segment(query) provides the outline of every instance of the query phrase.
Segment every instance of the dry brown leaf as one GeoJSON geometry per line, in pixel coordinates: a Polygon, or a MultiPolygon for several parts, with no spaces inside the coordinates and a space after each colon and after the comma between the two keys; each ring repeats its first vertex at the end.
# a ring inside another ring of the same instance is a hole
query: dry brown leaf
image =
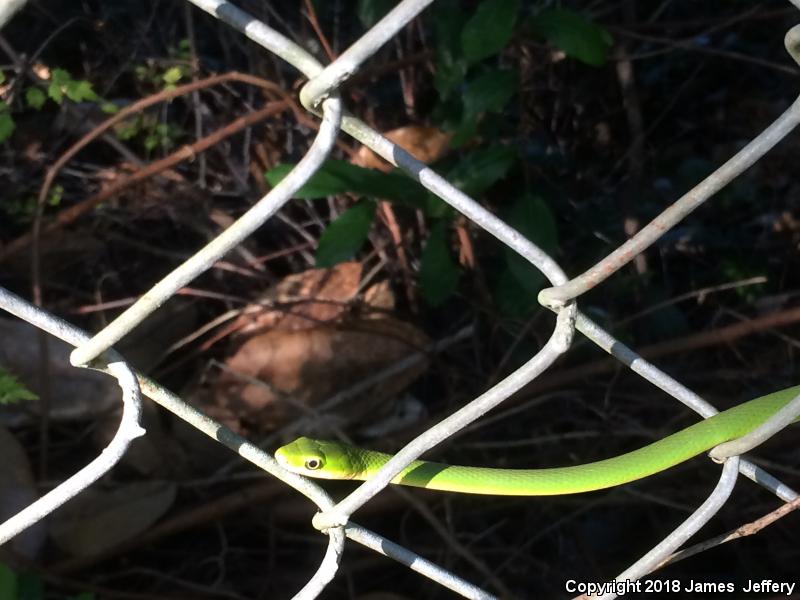
{"type": "MultiPolygon", "coordinates": [[[[202,388],[189,393],[207,413],[238,431],[276,429],[288,419],[317,406],[331,396],[379,370],[428,345],[428,338],[413,325],[386,317],[394,307],[394,297],[388,282],[377,282],[365,291],[362,305],[373,310],[358,312],[351,310],[359,293],[362,265],[352,261],[327,269],[313,269],[285,278],[263,297],[262,304],[270,304],[273,309],[255,303],[226,330],[237,332],[238,347],[225,362],[220,373],[210,378],[202,388]]],[[[414,368],[386,379],[370,393],[388,412],[396,395],[411,383],[427,366],[421,363],[414,368]]],[[[342,420],[356,422],[364,413],[362,404],[350,402],[342,420]]]]}
{"type": "Polygon", "coordinates": [[[43,63],[37,61],[31,66],[31,70],[39,77],[46,80],[50,79],[51,72],[49,67],[43,63]]]}
{"type": "Polygon", "coordinates": [[[336,321],[349,309],[348,303],[352,301],[358,293],[362,267],[360,262],[347,262],[328,269],[314,269],[291,275],[285,278],[260,299],[263,304],[277,305],[281,308],[271,309],[259,304],[250,305],[230,328],[240,334],[253,335],[270,329],[291,330],[301,330],[336,321]]]}
{"type": "Polygon", "coordinates": [[[369,287],[364,293],[364,302],[368,307],[374,311],[370,314],[376,318],[382,318],[385,313],[393,311],[395,307],[395,298],[390,286],[388,279],[377,283],[369,287]]]}
{"type": "MultiPolygon", "coordinates": [[[[402,147],[418,160],[426,164],[435,162],[449,151],[449,146],[452,135],[444,132],[436,128],[417,125],[411,125],[402,127],[383,133],[383,136],[402,147]]],[[[366,146],[361,146],[351,162],[362,167],[375,169],[387,172],[394,167],[381,158],[366,146]]]]}
{"type": "MultiPolygon", "coordinates": [[[[303,330],[274,329],[249,338],[226,362],[226,368],[213,383],[208,393],[201,396],[201,401],[209,414],[240,431],[249,429],[270,430],[278,428],[288,420],[303,413],[303,409],[316,407],[335,394],[349,388],[363,379],[428,346],[429,338],[413,325],[391,318],[354,320],[336,327],[326,326],[303,330]]],[[[426,360],[383,380],[357,401],[349,401],[338,408],[337,414],[344,422],[358,423],[368,416],[371,423],[382,412],[391,410],[392,400],[427,368],[426,360]]]]}

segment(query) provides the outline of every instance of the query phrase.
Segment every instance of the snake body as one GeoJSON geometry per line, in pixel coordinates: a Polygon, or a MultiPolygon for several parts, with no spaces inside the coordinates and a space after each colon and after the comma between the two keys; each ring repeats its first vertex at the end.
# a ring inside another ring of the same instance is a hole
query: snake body
{"type": "MultiPolygon", "coordinates": [[[[794,386],[744,403],[688,427],[640,449],[612,458],[574,466],[536,469],[514,469],[458,466],[416,460],[393,479],[392,483],[445,491],[478,494],[529,496],[573,494],[617,486],[663,471],[702,453],[721,443],[743,436],[758,426],[800,393],[800,386],[794,386]]],[[[279,463],[290,471],[316,478],[367,480],[392,457],[388,454],[364,449],[340,442],[319,440],[302,437],[276,451],[275,456],[279,463]]]]}

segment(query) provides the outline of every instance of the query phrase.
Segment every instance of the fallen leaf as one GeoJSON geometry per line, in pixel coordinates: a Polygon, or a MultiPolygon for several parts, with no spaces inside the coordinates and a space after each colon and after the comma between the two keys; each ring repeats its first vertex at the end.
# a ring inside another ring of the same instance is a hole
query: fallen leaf
{"type": "Polygon", "coordinates": [[[236,331],[238,335],[251,335],[268,330],[276,329],[287,330],[301,330],[336,321],[349,309],[349,303],[355,299],[358,293],[362,267],[360,262],[345,262],[330,268],[309,270],[288,276],[282,280],[256,303],[247,307],[242,315],[234,321],[229,330],[236,331]],[[280,308],[269,308],[276,305],[280,308]]]}
{"type": "MultiPolygon", "coordinates": [[[[224,369],[211,385],[209,393],[198,395],[206,413],[239,431],[277,429],[290,419],[317,407],[327,399],[417,351],[426,348],[430,342],[426,335],[413,325],[393,318],[351,320],[336,326],[325,326],[304,330],[271,330],[250,338],[226,361],[224,369]]],[[[374,423],[378,415],[390,412],[396,396],[416,379],[427,367],[427,361],[423,360],[411,367],[384,379],[365,392],[338,407],[336,413],[343,422],[356,424],[365,419],[374,423]]]]}
{"type": "MultiPolygon", "coordinates": [[[[434,163],[449,151],[452,134],[446,133],[436,128],[416,125],[402,127],[383,133],[383,136],[402,147],[418,160],[426,164],[434,163]]],[[[366,146],[362,146],[356,153],[351,162],[359,166],[387,172],[392,170],[393,166],[381,158],[366,146]]]]}
{"type": "Polygon", "coordinates": [[[385,314],[395,309],[395,298],[388,281],[384,280],[370,286],[364,293],[364,302],[371,310],[365,317],[382,318],[385,314]]]}

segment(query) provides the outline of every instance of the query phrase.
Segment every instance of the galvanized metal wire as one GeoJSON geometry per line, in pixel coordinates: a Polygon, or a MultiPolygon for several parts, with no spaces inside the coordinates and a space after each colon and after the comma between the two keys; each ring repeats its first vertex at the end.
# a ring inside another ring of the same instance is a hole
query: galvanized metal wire
{"type": "MultiPolygon", "coordinates": [[[[141,299],[92,337],[0,287],[0,308],[77,347],[70,356],[74,366],[95,368],[116,377],[122,389],[123,414],[117,435],[96,460],[0,526],[0,544],[37,522],[106,473],[123,456],[131,440],[145,433],[140,425],[141,393],[303,495],[320,508],[312,524],[328,536],[328,546],[319,566],[295,598],[316,598],[336,575],[348,539],[394,560],[466,598],[487,599],[495,597],[446,569],[351,521],[353,514],[389,484],[391,479],[419,456],[459,432],[547,370],[560,355],[568,351],[576,330],[636,373],[704,417],[717,413],[713,406],[637,354],[578,310],[579,297],[611,276],[762,157],[800,123],[800,97],[780,117],[725,164],[656,217],[637,234],[585,272],[570,280],[552,257],[421,162],[352,115],[346,114],[337,90],[384,45],[433,1],[429,0],[404,0],[327,67],[286,37],[227,0],[187,0],[298,69],[308,80],[300,94],[301,102],[313,114],[322,115],[318,135],[301,161],[286,177],[228,229],[152,287],[141,299]],[[536,354],[512,374],[408,443],[369,481],[363,483],[337,504],[316,483],[283,470],[270,454],[201,413],[151,379],[131,370],[111,347],[138,326],[150,314],[272,217],[325,162],[341,130],[364,144],[537,267],[552,284],[539,295],[540,303],[556,313],[550,338],[536,354]]],[[[689,539],[720,510],[729,497],[740,472],[788,502],[798,497],[797,493],[768,472],[739,457],[791,423],[800,415],[800,396],[744,438],[721,445],[710,454],[724,464],[720,480],[705,502],[670,535],[661,541],[612,581],[635,580],[648,574],[689,539]]],[[[800,66],[800,25],[786,33],[785,48],[800,66]]],[[[0,13],[0,27],[22,3],[15,1],[0,13]]],[[[613,590],[601,598],[617,597],[613,590]]]]}

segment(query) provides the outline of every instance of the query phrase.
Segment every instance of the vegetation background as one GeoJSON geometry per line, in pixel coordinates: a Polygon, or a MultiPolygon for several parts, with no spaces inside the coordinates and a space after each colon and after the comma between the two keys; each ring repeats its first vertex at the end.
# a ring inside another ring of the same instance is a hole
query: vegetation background
{"type": "MultiPolygon", "coordinates": [[[[797,20],[797,10],[784,1],[539,2],[438,0],[374,56],[341,92],[347,109],[395,139],[543,248],[572,276],[593,265],[751,140],[796,99],[800,70],[783,48],[783,35],[797,20]]],[[[272,448],[296,434],[298,417],[317,414],[302,431],[350,437],[379,449],[395,449],[487,388],[538,351],[555,321],[535,300],[545,282],[534,268],[437,199],[342,136],[332,159],[278,215],[121,344],[134,364],[228,424],[272,448]],[[323,402],[414,350],[428,350],[426,362],[328,409],[323,402]]],[[[286,64],[185,2],[31,2],[0,32],[0,284],[95,332],[258,200],[306,152],[317,123],[295,100],[303,79],[286,64]],[[134,111],[107,133],[92,138],[91,129],[131,106],[134,111]],[[79,139],[92,141],[63,165],[57,162],[79,139]]],[[[46,523],[30,548],[5,548],[0,556],[0,598],[283,598],[302,587],[322,556],[325,539],[309,527],[313,507],[156,410],[150,411],[148,439],[111,475],[46,523]]],[[[720,408],[797,383],[800,196],[795,133],[622,271],[580,299],[581,310],[720,408]]],[[[609,580],[669,533],[712,489],[719,468],[700,458],[659,476],[609,491],[558,498],[490,498],[387,490],[357,514],[358,521],[502,597],[565,598],[564,582],[609,580]]],[[[579,338],[555,367],[487,418],[438,449],[435,456],[463,464],[538,466],[573,464],[609,457],[657,439],[696,420],[690,412],[579,338]]],[[[0,478],[0,502],[18,490],[42,492],[95,456],[115,422],[114,404],[70,394],[13,359],[37,338],[4,332],[0,379],[9,468],[23,476],[0,478]],[[37,405],[42,395],[68,407],[43,419],[37,405]]],[[[663,568],[652,578],[743,583],[750,579],[796,580],[800,553],[795,536],[800,520],[792,513],[763,531],[663,568]]],[[[271,2],[243,1],[239,5],[326,61],[338,55],[395,3],[386,0],[271,2]]],[[[451,594],[390,561],[351,544],[325,598],[447,598],[451,594]]],[[[771,494],[743,479],[730,502],[701,533],[703,540],[754,520],[779,505],[771,494]]],[[[797,488],[797,432],[787,431],[758,451],[758,461],[797,488]]],[[[352,486],[331,484],[341,496],[352,486]]]]}

